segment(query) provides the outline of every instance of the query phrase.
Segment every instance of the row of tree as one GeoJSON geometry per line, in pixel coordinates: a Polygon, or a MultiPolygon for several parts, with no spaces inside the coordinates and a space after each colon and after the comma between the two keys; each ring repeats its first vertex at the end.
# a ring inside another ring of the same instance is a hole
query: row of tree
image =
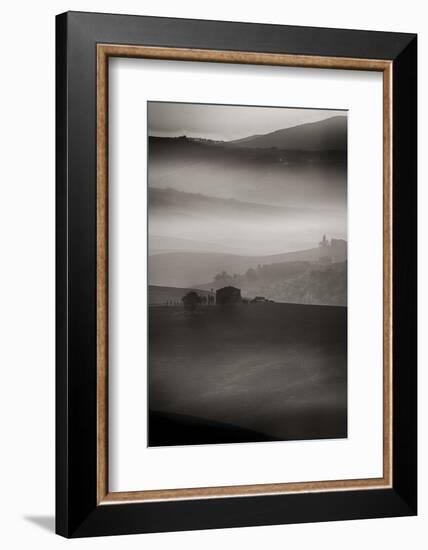
{"type": "Polygon", "coordinates": [[[182,301],[184,306],[186,310],[190,311],[194,311],[199,305],[210,305],[215,303],[215,298],[213,294],[205,295],[200,295],[195,291],[189,291],[182,297],[182,301]]]}

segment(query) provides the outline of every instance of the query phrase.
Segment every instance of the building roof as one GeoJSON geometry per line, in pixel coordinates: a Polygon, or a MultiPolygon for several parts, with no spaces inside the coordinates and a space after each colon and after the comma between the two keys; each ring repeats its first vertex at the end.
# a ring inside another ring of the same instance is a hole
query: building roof
{"type": "Polygon", "coordinates": [[[232,290],[241,292],[240,291],[240,289],[229,285],[230,286],[223,287],[219,289],[218,288],[216,292],[227,290],[232,290]]]}

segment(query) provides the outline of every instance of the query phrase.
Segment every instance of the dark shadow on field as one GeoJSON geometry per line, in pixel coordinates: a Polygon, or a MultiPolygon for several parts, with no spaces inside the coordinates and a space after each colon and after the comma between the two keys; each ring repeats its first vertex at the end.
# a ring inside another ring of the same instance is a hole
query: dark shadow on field
{"type": "Polygon", "coordinates": [[[182,445],[216,444],[227,443],[238,443],[262,441],[272,441],[273,438],[257,432],[221,423],[188,416],[176,414],[168,414],[155,411],[149,411],[149,446],[182,445]]]}
{"type": "Polygon", "coordinates": [[[346,363],[347,311],[345,307],[313,306],[294,304],[254,304],[225,307],[215,306],[202,307],[192,314],[179,307],[154,307],[149,310],[149,446],[337,438],[347,437],[347,368],[346,363]]]}

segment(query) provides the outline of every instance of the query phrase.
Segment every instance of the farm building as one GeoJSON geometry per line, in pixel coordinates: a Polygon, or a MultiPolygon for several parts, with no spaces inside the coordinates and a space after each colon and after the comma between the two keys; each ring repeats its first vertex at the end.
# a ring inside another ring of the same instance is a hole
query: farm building
{"type": "Polygon", "coordinates": [[[257,296],[250,300],[250,303],[274,303],[274,300],[269,299],[263,296],[257,296]]]}
{"type": "Polygon", "coordinates": [[[240,289],[230,286],[229,286],[218,289],[216,292],[216,304],[221,305],[237,304],[242,302],[241,291],[240,289]]]}
{"type": "Polygon", "coordinates": [[[265,303],[269,301],[263,296],[257,296],[251,300],[251,303],[265,303]]]}

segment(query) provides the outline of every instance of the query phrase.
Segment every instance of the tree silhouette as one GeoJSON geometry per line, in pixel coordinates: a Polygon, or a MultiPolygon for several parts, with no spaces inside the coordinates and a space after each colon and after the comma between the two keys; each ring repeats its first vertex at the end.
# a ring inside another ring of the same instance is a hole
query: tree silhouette
{"type": "Polygon", "coordinates": [[[186,310],[190,311],[194,311],[201,302],[201,299],[198,294],[194,291],[190,291],[182,297],[182,301],[184,306],[186,310]]]}
{"type": "Polygon", "coordinates": [[[215,275],[214,280],[219,283],[226,284],[229,282],[233,281],[233,277],[224,270],[222,272],[215,275]]]}

